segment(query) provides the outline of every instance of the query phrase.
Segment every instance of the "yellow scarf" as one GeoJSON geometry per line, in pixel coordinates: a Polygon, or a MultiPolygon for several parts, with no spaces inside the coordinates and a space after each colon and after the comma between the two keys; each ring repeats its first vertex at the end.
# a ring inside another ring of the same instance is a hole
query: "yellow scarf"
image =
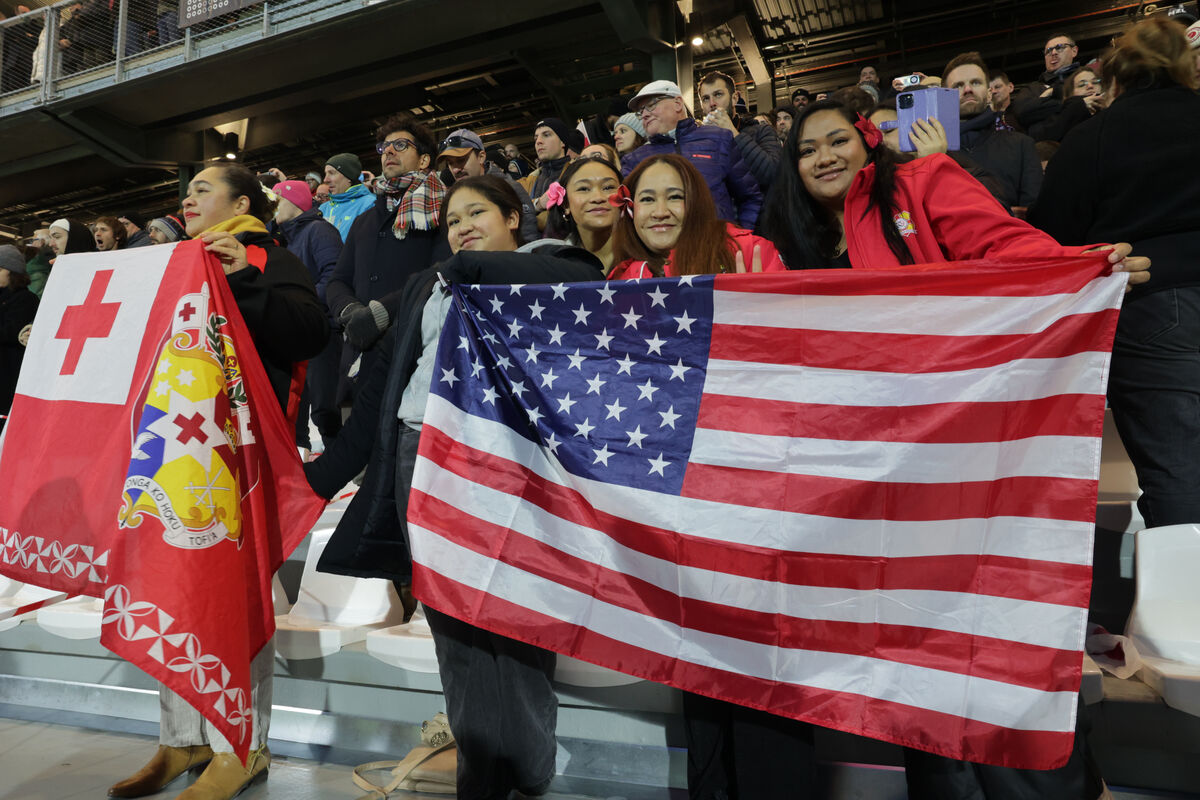
{"type": "Polygon", "coordinates": [[[268,233],[262,221],[255,217],[248,215],[238,215],[217,224],[202,232],[227,232],[235,236],[245,232],[268,233]]]}

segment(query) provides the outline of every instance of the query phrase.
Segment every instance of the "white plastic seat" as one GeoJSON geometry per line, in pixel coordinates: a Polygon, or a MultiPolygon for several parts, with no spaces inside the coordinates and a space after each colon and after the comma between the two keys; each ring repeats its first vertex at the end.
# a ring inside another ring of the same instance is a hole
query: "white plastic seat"
{"type": "Polygon", "coordinates": [[[370,630],[397,624],[403,620],[402,605],[390,581],[347,577],[318,572],[315,567],[332,533],[330,529],[312,531],[297,600],[289,612],[276,617],[276,650],[287,659],[310,659],[332,655],[346,645],[363,640],[370,630]]]}
{"type": "Polygon", "coordinates": [[[409,671],[424,673],[438,673],[438,666],[432,636],[423,606],[419,605],[409,622],[372,631],[367,634],[365,642],[368,654],[385,663],[409,671]]]}
{"type": "MultiPolygon", "coordinates": [[[[14,581],[17,585],[17,591],[0,598],[0,615],[10,612],[28,604],[43,601],[58,596],[66,597],[64,594],[55,590],[42,588],[14,581]]],[[[15,627],[26,619],[30,619],[38,612],[36,610],[19,615],[0,618],[0,631],[7,630],[15,627]]]]}
{"type": "Polygon", "coordinates": [[[1200,619],[1196,612],[1200,605],[1200,582],[1195,578],[1200,571],[1200,523],[1145,529],[1136,536],[1136,595],[1126,632],[1134,642],[1145,663],[1138,676],[1158,692],[1166,704],[1200,717],[1200,619]]]}
{"type": "Polygon", "coordinates": [[[69,639],[84,639],[99,638],[101,631],[103,600],[99,598],[80,596],[43,608],[36,612],[36,620],[39,626],[49,633],[69,639]]]}

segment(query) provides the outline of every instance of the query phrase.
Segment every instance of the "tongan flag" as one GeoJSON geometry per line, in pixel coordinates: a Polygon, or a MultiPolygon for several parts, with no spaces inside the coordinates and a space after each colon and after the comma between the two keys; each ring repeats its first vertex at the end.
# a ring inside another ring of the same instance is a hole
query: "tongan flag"
{"type": "Polygon", "coordinates": [[[548,286],[455,288],[456,301],[441,338],[409,508],[418,597],[432,606],[511,637],[644,678],[841,730],[979,762],[1042,770],[1064,764],[1071,748],[1088,600],[1100,443],[1109,353],[1125,280],[1098,257],[997,264],[977,262],[880,270],[833,270],[548,286]]]}
{"type": "Polygon", "coordinates": [[[176,245],[60,257],[41,303],[0,448],[0,573],[42,587],[105,598],[101,642],[187,699],[226,736],[244,761],[251,741],[249,663],[274,632],[271,575],[319,516],[323,502],[309,489],[286,421],[218,262],[194,240],[176,245]]]}

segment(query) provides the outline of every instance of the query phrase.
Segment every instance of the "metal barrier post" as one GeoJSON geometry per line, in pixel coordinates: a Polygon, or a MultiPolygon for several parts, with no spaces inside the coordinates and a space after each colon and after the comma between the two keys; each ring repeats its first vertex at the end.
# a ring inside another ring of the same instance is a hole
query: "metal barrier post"
{"type": "Polygon", "coordinates": [[[128,21],[128,6],[129,0],[119,0],[118,23],[116,43],[114,82],[120,82],[123,78],[123,73],[128,21]]]}
{"type": "Polygon", "coordinates": [[[193,56],[192,27],[190,25],[184,29],[184,58],[185,62],[192,61],[193,56]]]}
{"type": "Polygon", "coordinates": [[[42,105],[48,104],[51,97],[51,83],[54,79],[56,57],[59,53],[57,16],[52,7],[45,7],[44,12],[43,30],[45,37],[45,46],[42,54],[43,60],[41,85],[40,91],[42,105]]]}
{"type": "Polygon", "coordinates": [[[262,33],[263,37],[269,36],[271,32],[269,17],[269,2],[262,2],[262,9],[263,14],[262,25],[262,33]]]}

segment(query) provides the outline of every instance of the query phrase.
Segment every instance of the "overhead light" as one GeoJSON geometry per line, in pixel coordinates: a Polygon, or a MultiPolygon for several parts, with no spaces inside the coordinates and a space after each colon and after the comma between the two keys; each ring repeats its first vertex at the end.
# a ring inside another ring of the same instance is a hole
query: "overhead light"
{"type": "Polygon", "coordinates": [[[238,134],[231,132],[222,135],[222,145],[225,152],[225,158],[229,160],[236,160],[238,153],[238,134]]]}
{"type": "Polygon", "coordinates": [[[691,45],[698,47],[704,44],[704,40],[701,36],[697,36],[693,37],[691,41],[691,45]]]}

